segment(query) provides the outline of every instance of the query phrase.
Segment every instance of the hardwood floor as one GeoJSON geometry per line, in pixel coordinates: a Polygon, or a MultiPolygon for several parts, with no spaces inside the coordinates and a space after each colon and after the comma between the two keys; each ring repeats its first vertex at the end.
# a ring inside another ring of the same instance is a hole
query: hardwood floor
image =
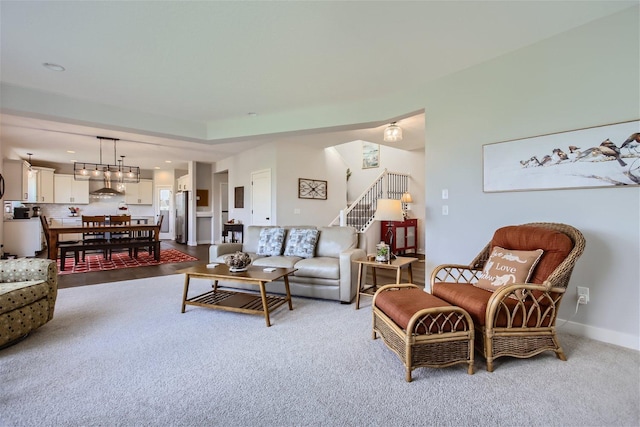
{"type": "MultiPolygon", "coordinates": [[[[120,281],[175,274],[177,270],[208,262],[209,244],[194,246],[189,246],[182,244],[178,244],[173,241],[161,241],[162,248],[166,249],[173,248],[196,257],[199,261],[167,264],[156,266],[128,268],[111,271],[70,274],[63,275],[58,277],[58,288],[65,288],[120,281]]],[[[414,284],[425,287],[425,269],[424,256],[415,255],[421,259],[412,265],[414,284]]],[[[393,271],[387,270],[378,270],[377,281],[379,285],[395,282],[395,275],[393,271]]],[[[402,282],[408,282],[407,272],[403,271],[402,282]]],[[[368,284],[372,283],[371,271],[366,279],[368,284]]],[[[406,256],[414,256],[410,254],[406,256]]]]}
{"type": "Polygon", "coordinates": [[[63,275],[58,277],[58,288],[65,288],[126,280],[130,280],[174,274],[178,270],[199,264],[208,262],[208,258],[209,244],[194,246],[189,246],[182,244],[178,244],[173,241],[162,241],[161,246],[164,249],[176,249],[180,251],[196,257],[199,261],[165,264],[156,266],[127,268],[110,271],[69,274],[63,275]]]}

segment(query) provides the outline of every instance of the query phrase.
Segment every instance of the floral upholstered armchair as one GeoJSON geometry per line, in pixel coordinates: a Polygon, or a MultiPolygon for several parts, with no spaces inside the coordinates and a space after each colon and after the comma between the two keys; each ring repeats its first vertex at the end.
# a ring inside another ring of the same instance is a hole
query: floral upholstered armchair
{"type": "Polygon", "coordinates": [[[24,338],[32,331],[43,325],[53,318],[54,308],[57,295],[57,266],[55,261],[46,259],[29,258],[0,261],[0,348],[10,345],[24,338]]]}

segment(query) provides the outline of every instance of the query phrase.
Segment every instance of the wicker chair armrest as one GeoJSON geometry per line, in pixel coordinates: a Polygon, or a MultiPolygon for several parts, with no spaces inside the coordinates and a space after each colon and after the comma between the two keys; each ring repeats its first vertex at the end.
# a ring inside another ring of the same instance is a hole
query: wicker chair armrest
{"type": "Polygon", "coordinates": [[[482,271],[482,269],[467,265],[451,264],[444,264],[436,267],[431,274],[430,282],[432,287],[436,283],[450,282],[459,283],[465,283],[472,284],[478,282],[478,276],[482,271]]]}
{"type": "Polygon", "coordinates": [[[407,328],[407,335],[430,335],[447,333],[450,334],[470,334],[472,338],[474,334],[474,329],[473,322],[469,314],[463,308],[452,306],[446,306],[442,307],[438,307],[423,309],[415,313],[409,321],[407,328]]]}
{"type": "Polygon", "coordinates": [[[565,288],[549,288],[547,284],[515,283],[516,284],[504,285],[494,292],[488,301],[485,322],[486,327],[490,329],[495,326],[497,318],[501,314],[506,315],[507,319],[507,328],[523,328],[530,324],[531,319],[535,319],[535,327],[541,326],[543,319],[552,316],[552,325],[555,320],[557,313],[559,302],[565,292],[565,288]],[[526,322],[516,326],[511,323],[517,315],[526,317],[526,322]],[[506,302],[511,300],[517,301],[511,308],[506,302]]]}

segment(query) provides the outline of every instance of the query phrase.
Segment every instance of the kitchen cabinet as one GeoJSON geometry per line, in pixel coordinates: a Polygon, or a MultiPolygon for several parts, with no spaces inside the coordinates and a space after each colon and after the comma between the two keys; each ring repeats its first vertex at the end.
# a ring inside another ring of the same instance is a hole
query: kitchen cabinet
{"type": "Polygon", "coordinates": [[[4,252],[21,257],[32,257],[42,250],[41,226],[39,218],[31,218],[29,219],[17,219],[4,221],[4,252]]]}
{"type": "Polygon", "coordinates": [[[406,219],[403,221],[381,221],[381,238],[384,239],[390,229],[393,237],[391,244],[391,251],[395,254],[404,253],[409,250],[415,253],[417,252],[417,240],[418,232],[417,219],[406,219]]]}
{"type": "Polygon", "coordinates": [[[126,184],[125,197],[125,202],[129,205],[149,205],[153,204],[153,180],[140,180],[139,183],[130,183],[126,184]]]}
{"type": "Polygon", "coordinates": [[[76,204],[89,204],[89,181],[76,181],[72,175],[54,174],[54,203],[69,204],[69,203],[76,204]]]}
{"type": "Polygon", "coordinates": [[[5,193],[3,197],[5,201],[29,201],[29,165],[26,161],[20,160],[5,159],[3,163],[3,174],[5,181],[5,193]]]}
{"type": "Polygon", "coordinates": [[[178,178],[178,187],[177,191],[191,191],[191,179],[189,174],[182,176],[178,178]]]}
{"type": "Polygon", "coordinates": [[[33,167],[32,172],[28,177],[28,201],[32,203],[54,203],[54,169],[38,167],[33,167]]]}

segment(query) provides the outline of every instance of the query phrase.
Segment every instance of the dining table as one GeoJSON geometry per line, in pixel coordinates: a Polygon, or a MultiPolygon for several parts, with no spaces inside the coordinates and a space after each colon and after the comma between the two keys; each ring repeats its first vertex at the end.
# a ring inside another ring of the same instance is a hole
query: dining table
{"type": "Polygon", "coordinates": [[[88,233],[109,233],[118,232],[145,233],[149,233],[150,239],[156,242],[159,242],[159,230],[160,226],[157,224],[131,224],[129,225],[115,225],[93,226],[48,226],[44,233],[47,233],[46,239],[48,244],[48,258],[54,260],[58,258],[58,248],[59,236],[65,234],[88,233]]]}

